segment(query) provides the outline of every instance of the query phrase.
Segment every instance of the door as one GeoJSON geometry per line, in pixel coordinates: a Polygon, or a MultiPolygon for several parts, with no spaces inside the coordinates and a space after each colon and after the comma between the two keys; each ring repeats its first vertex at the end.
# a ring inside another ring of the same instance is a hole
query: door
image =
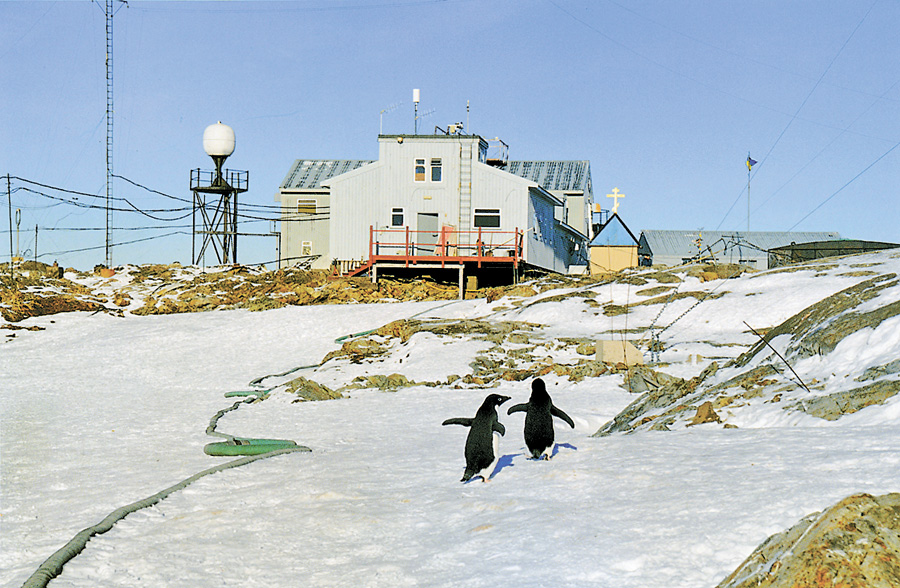
{"type": "Polygon", "coordinates": [[[431,256],[435,255],[435,251],[439,236],[439,225],[437,213],[417,213],[416,254],[417,255],[426,255],[431,256]]]}

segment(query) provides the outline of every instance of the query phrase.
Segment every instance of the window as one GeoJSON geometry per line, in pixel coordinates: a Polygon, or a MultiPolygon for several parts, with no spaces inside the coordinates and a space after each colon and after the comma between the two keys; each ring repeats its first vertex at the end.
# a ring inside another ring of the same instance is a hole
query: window
{"type": "Polygon", "coordinates": [[[404,226],[404,212],[403,208],[392,208],[391,222],[391,226],[397,227],[404,226]]]}
{"type": "Polygon", "coordinates": [[[317,212],[316,207],[316,200],[312,200],[300,199],[297,203],[297,214],[314,214],[317,212]]]}
{"type": "Polygon", "coordinates": [[[431,161],[431,181],[436,182],[440,182],[442,178],[442,160],[439,158],[432,158],[431,161]]]}
{"type": "Polygon", "coordinates": [[[474,211],[474,227],[493,228],[500,228],[500,209],[480,209],[476,208],[474,211]]]}
{"type": "Polygon", "coordinates": [[[416,182],[425,182],[425,159],[415,159],[415,173],[414,178],[416,182]]]}

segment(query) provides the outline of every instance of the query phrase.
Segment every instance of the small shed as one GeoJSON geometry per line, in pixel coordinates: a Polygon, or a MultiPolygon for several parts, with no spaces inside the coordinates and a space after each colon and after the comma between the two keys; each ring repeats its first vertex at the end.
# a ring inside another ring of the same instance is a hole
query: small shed
{"type": "Polygon", "coordinates": [[[596,235],[589,244],[590,254],[590,274],[595,274],[619,271],[626,268],[638,266],[638,255],[639,241],[616,212],[600,226],[596,235]]]}

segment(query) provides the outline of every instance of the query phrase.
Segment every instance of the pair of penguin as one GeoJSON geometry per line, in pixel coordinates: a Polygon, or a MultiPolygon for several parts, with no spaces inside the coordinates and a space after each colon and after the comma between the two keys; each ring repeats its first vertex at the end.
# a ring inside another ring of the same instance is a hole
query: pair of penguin
{"type": "MultiPolygon", "coordinates": [[[[499,422],[496,408],[511,398],[507,396],[490,393],[485,399],[473,418],[451,418],[444,421],[442,425],[456,424],[470,427],[465,446],[466,468],[461,481],[465,482],[476,476],[481,476],[483,481],[487,481],[499,458],[499,437],[495,436],[494,431],[505,436],[505,426],[499,422]]],[[[533,459],[550,458],[554,443],[553,417],[561,418],[574,429],[574,422],[564,411],[554,406],[542,379],[536,378],[532,383],[532,392],[528,403],[516,404],[508,409],[507,414],[518,412],[526,412],[524,431],[525,442],[533,459]]]]}

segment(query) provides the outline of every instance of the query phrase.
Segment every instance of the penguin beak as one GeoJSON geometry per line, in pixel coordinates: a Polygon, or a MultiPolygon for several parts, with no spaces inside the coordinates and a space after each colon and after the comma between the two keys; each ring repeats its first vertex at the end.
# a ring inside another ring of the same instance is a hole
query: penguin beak
{"type": "Polygon", "coordinates": [[[508,396],[498,395],[499,400],[497,404],[500,405],[507,401],[511,399],[512,398],[508,396]]]}

